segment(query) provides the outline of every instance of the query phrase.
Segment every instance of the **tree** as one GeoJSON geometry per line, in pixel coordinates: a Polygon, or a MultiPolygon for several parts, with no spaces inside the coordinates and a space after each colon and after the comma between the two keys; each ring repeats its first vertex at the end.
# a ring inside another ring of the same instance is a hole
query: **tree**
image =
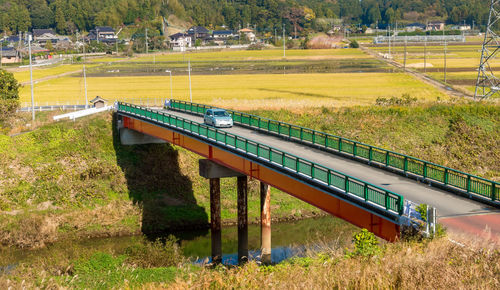
{"type": "Polygon", "coordinates": [[[34,28],[46,28],[51,27],[54,23],[54,16],[51,9],[47,6],[47,2],[44,0],[31,0],[28,9],[30,14],[32,26],[34,28]]]}
{"type": "Polygon", "coordinates": [[[49,52],[53,50],[53,47],[52,42],[53,41],[49,40],[46,42],[45,49],[49,50],[49,52]]]}
{"type": "Polygon", "coordinates": [[[17,81],[14,77],[13,74],[2,69],[0,69],[0,123],[4,122],[8,118],[16,111],[19,106],[19,88],[20,86],[17,81]]]}
{"type": "Polygon", "coordinates": [[[395,11],[390,7],[385,11],[384,18],[385,23],[390,24],[394,23],[395,21],[395,11]]]}
{"type": "Polygon", "coordinates": [[[289,10],[285,12],[284,18],[288,19],[292,24],[294,28],[294,34],[296,39],[297,35],[297,30],[302,30],[302,27],[299,26],[299,24],[304,17],[305,17],[305,13],[303,9],[297,7],[293,7],[289,9],[289,10]]]}

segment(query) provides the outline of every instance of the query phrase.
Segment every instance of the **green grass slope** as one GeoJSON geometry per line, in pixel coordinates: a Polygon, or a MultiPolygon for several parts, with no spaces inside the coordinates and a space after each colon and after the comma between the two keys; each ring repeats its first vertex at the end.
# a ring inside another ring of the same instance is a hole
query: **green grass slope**
{"type": "MultiPolygon", "coordinates": [[[[0,244],[22,247],[41,247],[47,243],[66,238],[109,236],[135,234],[141,231],[148,234],[160,234],[171,230],[207,226],[209,221],[209,190],[208,181],[198,175],[198,155],[168,144],[157,144],[134,146],[122,146],[116,138],[111,113],[82,119],[75,122],[66,121],[42,126],[35,131],[14,137],[0,135],[0,244]]],[[[319,210],[277,190],[273,190],[273,217],[277,219],[300,218],[321,214],[319,210]]],[[[222,197],[222,217],[225,224],[236,223],[236,180],[224,178],[221,185],[222,197]]],[[[255,221],[260,217],[259,208],[258,181],[252,180],[249,184],[249,219],[255,221]]]]}

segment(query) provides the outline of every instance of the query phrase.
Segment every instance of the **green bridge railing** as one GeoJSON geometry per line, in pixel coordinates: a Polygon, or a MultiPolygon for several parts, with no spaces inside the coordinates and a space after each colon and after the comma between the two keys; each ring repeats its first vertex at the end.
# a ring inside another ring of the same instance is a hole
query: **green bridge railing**
{"type": "MultiPolygon", "coordinates": [[[[428,179],[442,183],[446,187],[452,187],[460,189],[469,194],[474,194],[492,201],[498,204],[500,195],[500,183],[466,173],[450,168],[399,153],[344,138],[326,133],[290,124],[232,110],[226,110],[232,114],[234,123],[237,123],[261,130],[273,133],[293,139],[310,143],[320,147],[348,154],[355,158],[366,160],[373,162],[388,168],[392,168],[400,170],[404,173],[410,173],[423,178],[428,179]]],[[[199,104],[176,100],[170,100],[170,104],[171,108],[198,114],[204,114],[206,110],[215,107],[207,105],[199,104]]]]}
{"type": "MultiPolygon", "coordinates": [[[[403,214],[403,197],[400,195],[342,173],[288,153],[256,142],[237,135],[173,115],[166,113],[144,108],[139,106],[118,102],[118,112],[124,112],[134,116],[137,116],[159,124],[170,126],[190,133],[196,135],[201,139],[205,139],[236,150],[249,156],[257,157],[260,162],[275,165],[306,177],[312,181],[321,185],[326,185],[330,188],[338,188],[345,192],[353,195],[367,203],[371,203],[380,206],[382,210],[395,213],[399,216],[403,214]]],[[[340,196],[332,190],[333,194],[340,196]]]]}

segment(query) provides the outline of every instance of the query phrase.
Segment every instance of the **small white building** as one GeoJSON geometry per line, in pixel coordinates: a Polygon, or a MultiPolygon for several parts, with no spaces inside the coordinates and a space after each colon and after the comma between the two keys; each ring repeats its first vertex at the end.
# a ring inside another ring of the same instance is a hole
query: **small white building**
{"type": "Polygon", "coordinates": [[[176,49],[183,48],[192,47],[192,37],[186,34],[182,33],[177,33],[170,36],[169,37],[171,40],[171,44],[172,48],[176,49]]]}
{"type": "Polygon", "coordinates": [[[238,30],[239,35],[240,34],[244,34],[247,39],[252,42],[255,42],[256,38],[256,36],[253,31],[253,30],[248,28],[245,28],[238,30]]]}
{"type": "Polygon", "coordinates": [[[452,26],[451,29],[454,30],[467,31],[471,30],[471,26],[469,25],[454,25],[456,26],[452,26]]]}
{"type": "Polygon", "coordinates": [[[435,21],[433,22],[429,22],[427,25],[427,26],[426,30],[431,31],[442,31],[444,29],[445,25],[445,23],[441,21],[435,21]]]}

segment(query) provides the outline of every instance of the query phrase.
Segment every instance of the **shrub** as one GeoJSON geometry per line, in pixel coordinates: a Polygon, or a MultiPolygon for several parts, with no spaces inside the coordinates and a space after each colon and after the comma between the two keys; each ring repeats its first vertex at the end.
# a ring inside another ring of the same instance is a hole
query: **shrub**
{"type": "Polygon", "coordinates": [[[350,252],[348,251],[346,254],[347,257],[354,257],[358,256],[365,257],[369,257],[374,256],[380,254],[382,249],[380,248],[378,240],[374,234],[370,232],[366,229],[362,229],[361,231],[353,235],[354,250],[350,252]]]}
{"type": "Polygon", "coordinates": [[[134,264],[144,268],[165,267],[177,265],[183,259],[173,236],[169,236],[163,241],[158,239],[153,242],[150,242],[143,238],[136,244],[127,248],[125,252],[127,257],[126,260],[127,263],[134,264]]]}
{"type": "Polygon", "coordinates": [[[417,98],[415,97],[411,97],[408,93],[404,93],[401,98],[395,97],[391,97],[390,99],[384,98],[377,98],[376,101],[376,105],[381,106],[391,106],[395,105],[406,106],[411,105],[417,102],[417,98]]]}
{"type": "Polygon", "coordinates": [[[349,45],[350,48],[359,48],[359,45],[357,41],[356,40],[352,40],[349,45]]]}
{"type": "Polygon", "coordinates": [[[16,111],[19,106],[19,88],[20,86],[17,81],[14,77],[13,74],[2,69],[0,69],[0,128],[4,122],[16,111]]]}
{"type": "Polygon", "coordinates": [[[256,44],[252,44],[248,46],[247,50],[262,50],[264,48],[263,44],[259,43],[254,43],[256,44]]]}

